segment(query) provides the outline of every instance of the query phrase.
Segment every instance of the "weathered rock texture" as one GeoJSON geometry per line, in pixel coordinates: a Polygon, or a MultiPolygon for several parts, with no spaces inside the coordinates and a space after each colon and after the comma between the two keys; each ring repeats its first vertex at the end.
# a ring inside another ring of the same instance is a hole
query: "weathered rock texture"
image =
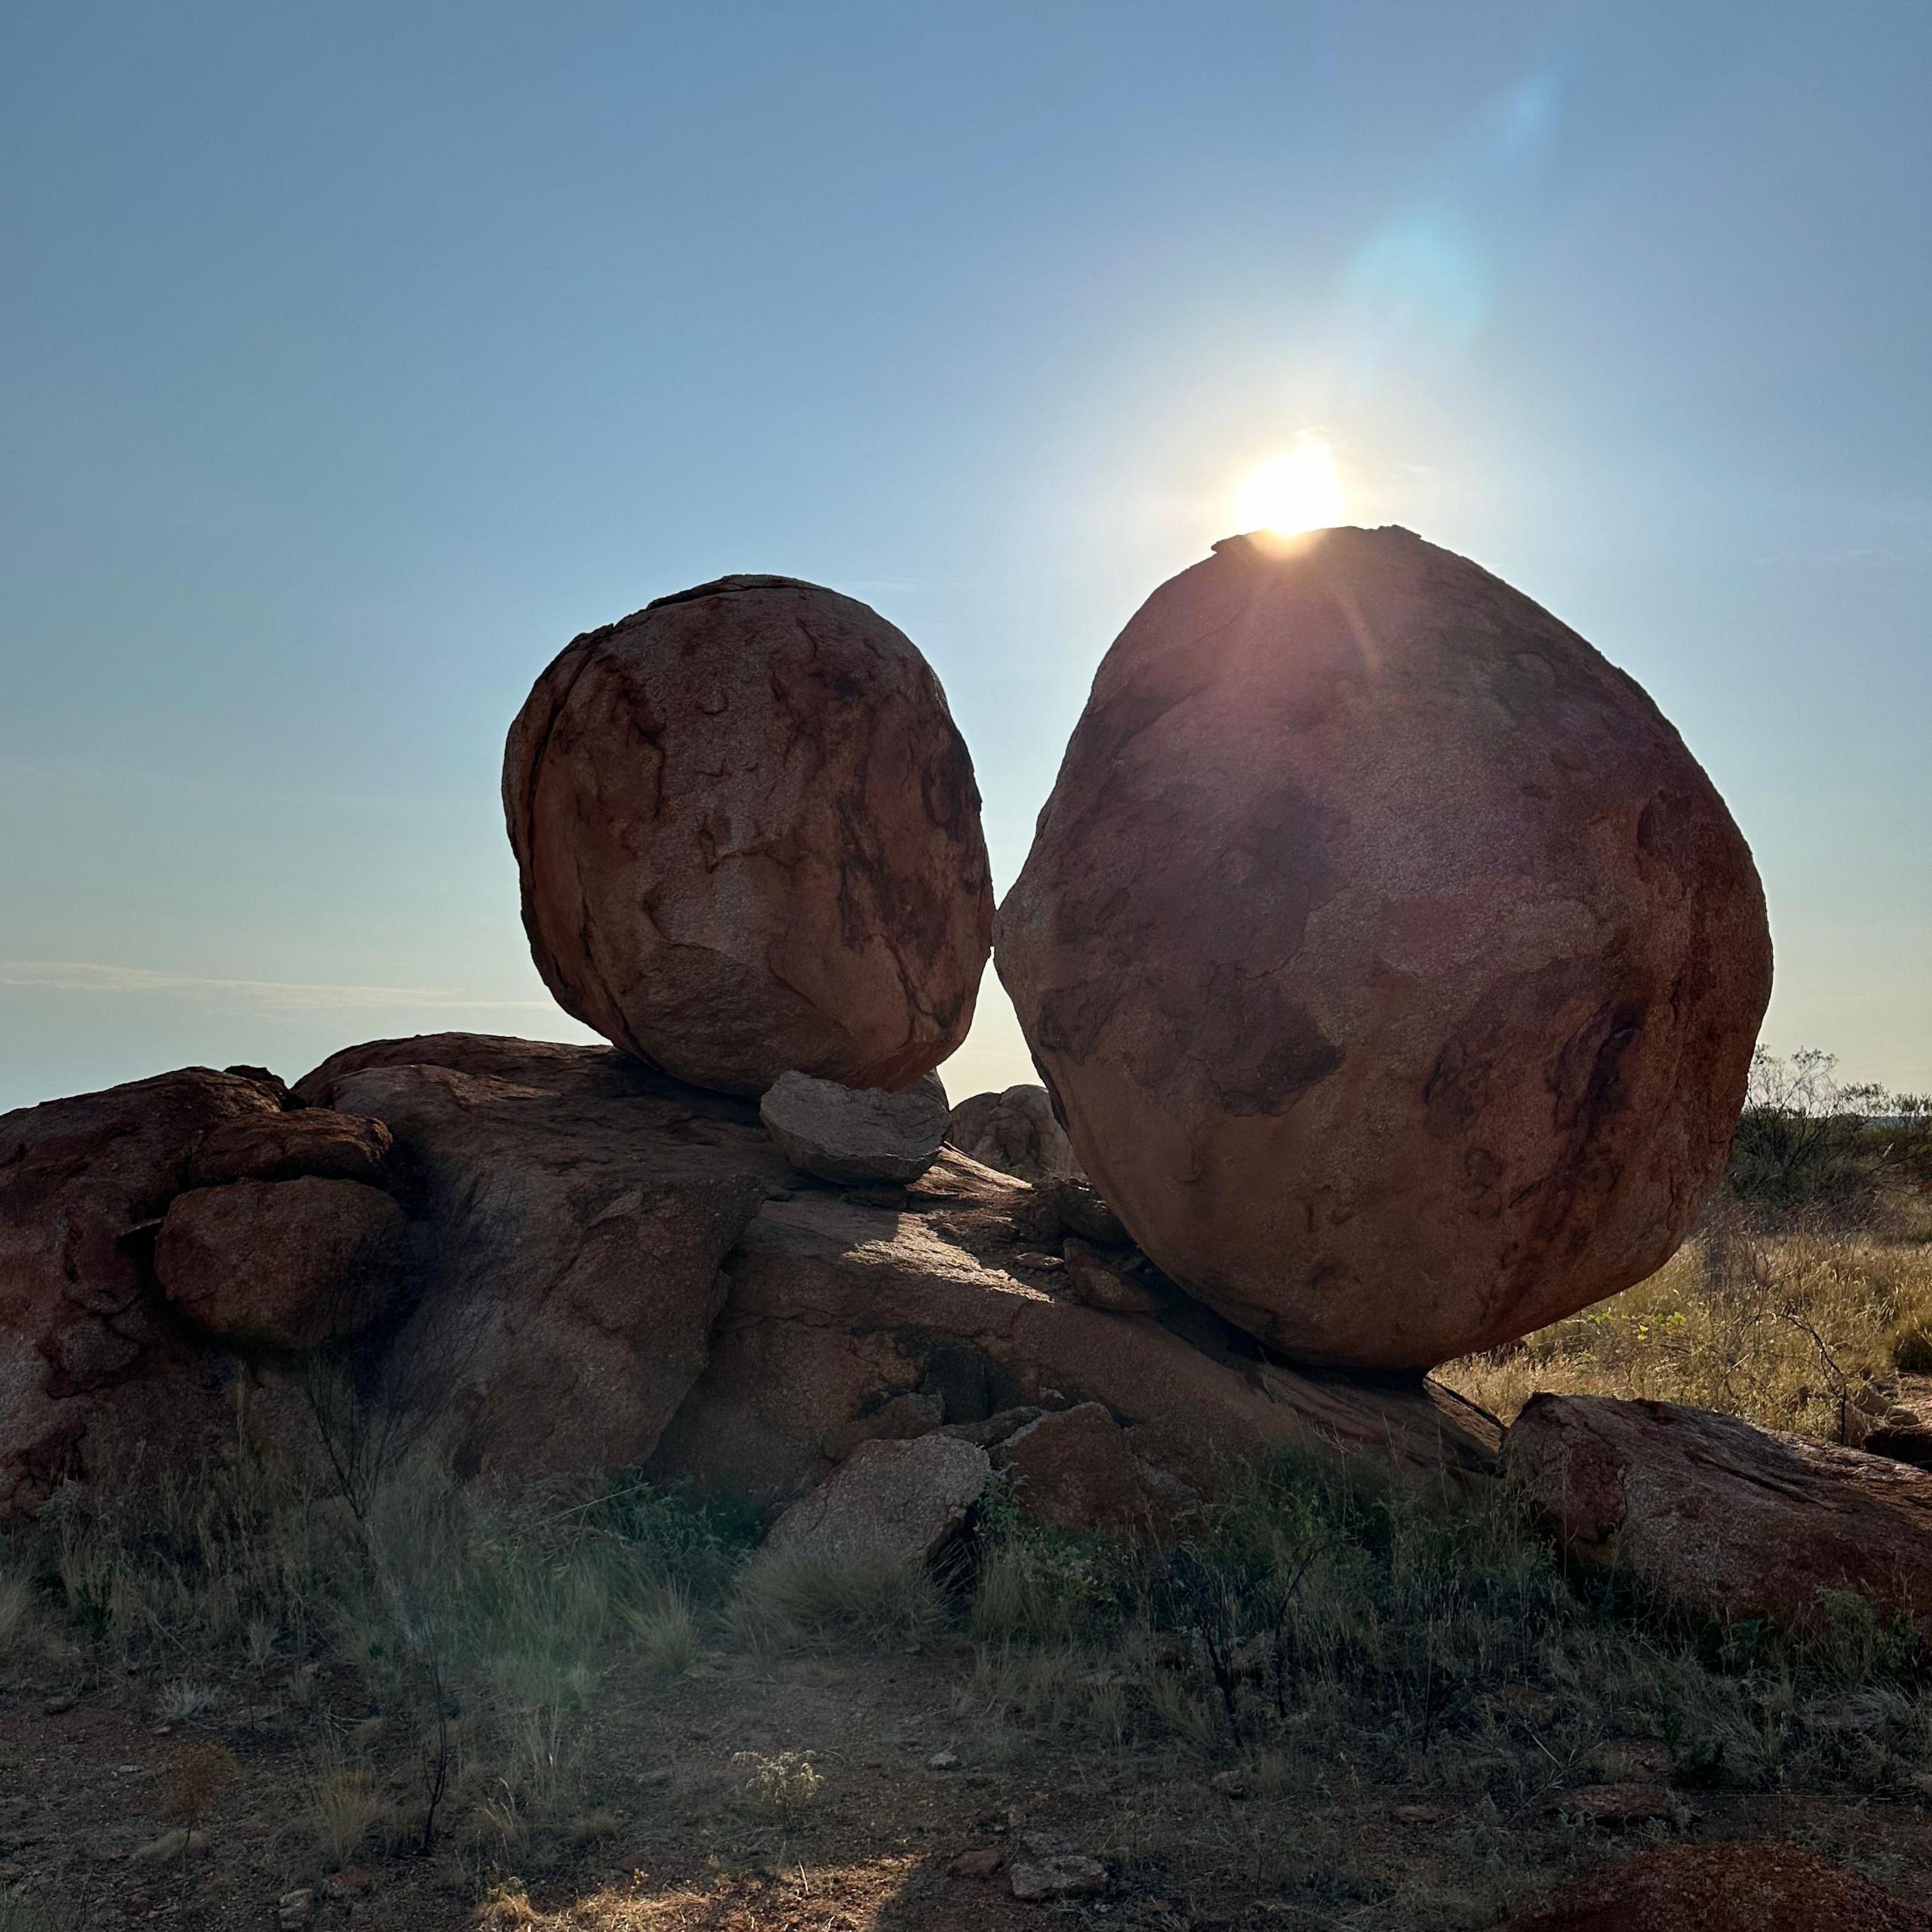
{"type": "Polygon", "coordinates": [[[1571,1882],[1543,1908],[1514,1918],[1500,1932],[1932,1932],[1932,1920],[1860,1873],[1787,1843],[1751,1841],[1687,1844],[1652,1850],[1571,1882]]]}
{"type": "Polygon", "coordinates": [[[792,1164],[817,1177],[840,1184],[903,1183],[916,1179],[931,1167],[944,1137],[949,1114],[945,1091],[937,1074],[926,1074],[900,1091],[850,1088],[794,1072],[780,1076],[761,1100],[758,1118],[792,1164]]]}
{"type": "Polygon", "coordinates": [[[1101,1312],[1067,1293],[1065,1269],[1014,1229],[1032,1190],[946,1149],[896,1211],[818,1192],[767,1201],[724,1262],[729,1287],[706,1369],[663,1437],[650,1471],[782,1498],[811,1487],[863,1441],[977,1426],[1008,1411],[1097,1402],[1124,1429],[1135,1454],[1205,1491],[1227,1466],[1294,1444],[1324,1444],[1412,1472],[1488,1467],[1499,1435],[1491,1419],[1435,1383],[1386,1387],[1300,1375],[1269,1363],[1252,1341],[1197,1304],[1179,1303],[1157,1318],[1101,1312]]]}
{"type": "MultiPolygon", "coordinates": [[[[189,1188],[211,1187],[242,1180],[275,1181],[311,1177],[382,1186],[392,1138],[381,1121],[343,1115],[326,1107],[296,1108],[292,1111],[243,1115],[212,1128],[196,1143],[189,1157],[185,1180],[189,1188]]],[[[280,1081],[273,1081],[273,1091],[282,1091],[280,1081]]]]}
{"type": "Polygon", "coordinates": [[[708,1334],[724,1295],[720,1263],[787,1168],[745,1108],[683,1086],[620,1053],[482,1036],[445,1035],[373,1043],[335,1056],[297,1084],[302,1097],[382,1118],[395,1137],[404,1201],[425,1237],[426,1280],[418,1306],[392,1343],[389,1364],[401,1399],[432,1417],[461,1472],[506,1475],[628,1466],[645,1458],[706,1362],[708,1334]]]}
{"type": "Polygon", "coordinates": [[[1051,1099],[1043,1086],[1021,1083],[999,1092],[987,1092],[968,1097],[953,1109],[946,1137],[956,1148],[983,1164],[1030,1181],[1078,1175],[1080,1169],[1066,1133],[1054,1116],[1051,1099]]]}
{"type": "Polygon", "coordinates": [[[1103,662],[1020,878],[1000,910],[997,963],[1082,1165],[1141,1245],[1176,1281],[1295,1358],[1362,1367],[1421,1367],[1524,1333],[1643,1278],[1679,1241],[1720,1171],[1770,980],[1765,908],[1748,849],[1708,778],[1645,694],[1571,630],[1478,567],[1399,530],[1337,529],[1284,552],[1235,539],[1154,593],[1103,662]]]}
{"type": "Polygon", "coordinates": [[[1829,1617],[1832,1592],[1855,1592],[1884,1619],[1910,1617],[1932,1636],[1932,1474],[1880,1457],[1760,1429],[1737,1419],[1665,1403],[1543,1394],[1533,1397],[1507,1433],[1506,1466],[1549,1520],[1574,1560],[1626,1574],[1670,1603],[1714,1617],[1761,1619],[1792,1629],[1813,1629],[1829,1617]]]}
{"type": "Polygon", "coordinates": [[[791,1505],[772,1526],[765,1548],[777,1555],[804,1555],[855,1566],[916,1566],[931,1556],[959,1530],[990,1478],[991,1466],[985,1450],[967,1441],[934,1434],[908,1440],[873,1440],[863,1444],[811,1494],[791,1505]]]}
{"type": "Polygon", "coordinates": [[[755,1096],[792,1069],[855,1087],[900,1088],[937,1066],[964,1038],[989,946],[992,903],[971,763],[933,672],[909,640],[866,606],[832,591],[786,578],[741,575],[694,588],[574,640],[539,678],[508,737],[503,792],[534,958],[547,985],[564,1008],[616,1044],[687,1081],[755,1096]]]}
{"type": "Polygon", "coordinates": [[[404,1214],[387,1193],[359,1180],[303,1176],[285,1180],[245,1180],[191,1189],[176,1196],[161,1223],[155,1247],[155,1271],[168,1302],[197,1327],[228,1339],[285,1350],[311,1349],[358,1332],[398,1301],[406,1288],[409,1257],[408,1228],[404,1214]]]}
{"type": "Polygon", "coordinates": [[[0,1517],[30,1511],[64,1479],[133,1478],[205,1457],[234,1420],[223,1397],[224,1370],[175,1332],[152,1278],[155,1226],[185,1182],[195,1143],[223,1124],[278,1113],[278,1094],[245,1076],[191,1069],[0,1115],[0,1517]]]}

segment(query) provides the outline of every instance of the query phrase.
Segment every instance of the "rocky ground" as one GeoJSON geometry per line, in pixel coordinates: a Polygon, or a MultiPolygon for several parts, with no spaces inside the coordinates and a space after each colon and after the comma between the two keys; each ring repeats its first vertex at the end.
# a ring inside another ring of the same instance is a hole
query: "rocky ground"
{"type": "MultiPolygon", "coordinates": [[[[1924,1804],[1845,1795],[1665,1792],[1644,1762],[1619,1764],[1611,1786],[1570,1782],[1552,1759],[1547,1789],[1503,1810],[1429,1786],[1382,1786],[1343,1763],[1312,1793],[1251,1752],[1137,1749],[1014,1727],[976,1696],[971,1656],[944,1642],[916,1654],[783,1659],[708,1653],[674,1678],[635,1664],[612,1675],[573,1745],[589,1767],[555,1829],[520,1826],[513,1815],[431,1856],[366,1843],[339,1863],[317,1837],[315,1736],[367,1720],[358,1685],[325,1675],[305,1717],[266,1686],[253,1703],[241,1686],[195,1717],[158,1723],[157,1684],[122,1677],[68,1703],[45,1684],[14,1687],[0,1715],[0,1870],[45,1904],[45,1917],[0,1915],[8,1927],[175,1925],[223,1932],[278,1922],[413,1930],[515,1926],[830,1932],[900,1927],[933,1932],[1072,1923],[1137,1927],[1488,1926],[1571,1870],[1623,1859],[1656,1842],[1740,1838],[1793,1840],[1874,1875],[1901,1900],[1932,1896],[1932,1810],[1924,1804]],[[1094,1888],[1034,1903],[1014,1897],[1015,1868],[1038,1865],[1044,1833],[1104,1868],[1094,1888]],[[179,1848],[185,1767],[208,1743],[229,1753],[234,1776],[211,1796],[186,1854],[179,1848]]],[[[380,1795],[414,1780],[408,1755],[378,1736],[365,1750],[380,1795]]]]}

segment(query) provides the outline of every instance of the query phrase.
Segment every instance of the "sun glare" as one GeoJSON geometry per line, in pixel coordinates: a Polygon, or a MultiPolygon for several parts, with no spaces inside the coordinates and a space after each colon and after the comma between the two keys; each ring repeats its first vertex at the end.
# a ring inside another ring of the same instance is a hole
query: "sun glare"
{"type": "Polygon", "coordinates": [[[1262,466],[1249,476],[1237,491],[1233,504],[1237,530],[1244,533],[1264,530],[1280,536],[1292,536],[1340,523],[1345,507],[1345,495],[1330,446],[1325,442],[1312,440],[1262,466]]]}

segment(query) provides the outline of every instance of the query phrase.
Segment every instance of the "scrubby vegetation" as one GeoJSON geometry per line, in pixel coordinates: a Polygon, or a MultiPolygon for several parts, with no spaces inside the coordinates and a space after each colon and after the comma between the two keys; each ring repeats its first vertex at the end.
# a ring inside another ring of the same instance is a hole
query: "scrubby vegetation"
{"type": "Polygon", "coordinates": [[[1848,1410],[1871,1404],[1903,1374],[1932,1374],[1932,1099],[1838,1083],[1830,1056],[1810,1051],[1785,1059],[1759,1051],[1723,1188],[1694,1238],[1654,1277],[1623,1294],[1511,1345],[1447,1366],[1444,1379],[1506,1419],[1537,1389],[1643,1397],[1721,1410],[1767,1426],[1838,1441],[1847,1438],[1848,1410]]]}
{"type": "MultiPolygon", "coordinates": [[[[389,1903],[365,1923],[589,1928],[827,1924],[920,1926],[953,1850],[1046,1816],[1109,1863],[1115,1924],[1228,1924],[1245,1901],[1293,1925],[1485,1927],[1537,1882],[1595,1853],[1604,1804],[1638,1805],[1620,1828],[1668,1833],[1694,1807],[1749,1836],[1753,1804],[1807,1805],[1810,1838],[1870,1860],[1874,1818],[1915,1819],[1932,1871],[1932,1657],[1849,1599],[1822,1641],[1691,1624],[1564,1572],[1504,1491],[1395,1487],[1324,1458],[1285,1459],[1234,1491],[1168,1548],[1072,1537],[1032,1524],[998,1491],[937,1574],[761,1552],[754,1511],[626,1479],[500,1494],[449,1482],[394,1431],[322,1389],[311,1452],[270,1468],[238,1449],[215,1480],[133,1494],[69,1491],[0,1546],[0,1711],[112,1709],[115,1754],[155,1753],[124,1863],[101,1870],[26,1831],[29,1793],[0,1806],[0,1929],[17,1932],[106,1921],[126,1899],[211,1927],[257,1923],[283,1890],[379,1883],[389,1903]]],[[[1932,1352],[1932,1219],[1917,1182],[1922,1109],[1832,1103],[1789,1100],[1789,1068],[1760,1063],[1765,1116],[1742,1128],[1730,1186],[1692,1244],[1651,1282],[1509,1349],[1454,1367],[1460,1385],[1506,1413],[1537,1386],[1665,1396],[1835,1436],[1861,1392],[1925,1370],[1932,1352]]],[[[129,1832],[118,1797],[97,1814],[100,1832],[129,1832]]]]}

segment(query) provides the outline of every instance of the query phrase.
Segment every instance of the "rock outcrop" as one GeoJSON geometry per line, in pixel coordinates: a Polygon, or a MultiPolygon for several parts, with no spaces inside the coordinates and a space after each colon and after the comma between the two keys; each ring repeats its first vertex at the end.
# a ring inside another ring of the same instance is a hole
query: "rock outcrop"
{"type": "Polygon", "coordinates": [[[854,1088],[792,1072],[781,1076],[760,1100],[759,1119],[789,1161],[803,1172],[836,1184],[903,1183],[916,1179],[931,1167],[944,1137],[949,1112],[943,1085],[937,1074],[927,1074],[897,1093],[877,1088],[854,1088]]]}
{"type": "Polygon", "coordinates": [[[1033,1190],[948,1148],[895,1210],[816,1190],[765,1202],[724,1261],[728,1291],[706,1369],[663,1437],[649,1472],[783,1499],[811,1487],[863,1441],[980,1424],[1008,1411],[1097,1403],[1124,1429],[1136,1454],[1204,1491],[1228,1466],[1289,1444],[1321,1443],[1413,1472],[1488,1469],[1500,1433],[1486,1414],[1435,1383],[1377,1384],[1298,1374],[1271,1362],[1251,1340],[1198,1305],[1180,1302],[1157,1319],[1095,1309],[1067,1292],[1063,1261],[1017,1232],[1033,1190]]]}
{"type": "Polygon", "coordinates": [[[0,1517],[29,1512],[64,1480],[131,1479],[208,1457],[234,1419],[224,1393],[228,1371],[176,1331],[153,1281],[151,1254],[157,1224],[186,1180],[196,1145],[226,1125],[278,1115],[281,1099],[275,1088],[242,1075],[195,1068],[0,1115],[0,1517]]]}
{"type": "Polygon", "coordinates": [[[1761,1429],[1734,1417],[1660,1402],[1543,1394],[1533,1397],[1507,1432],[1506,1467],[1550,1523],[1573,1561],[1626,1574],[1669,1604],[1717,1619],[1760,1619],[1792,1630],[1814,1630],[1829,1620],[1834,1594],[1856,1593],[1883,1619],[1909,1618],[1932,1636],[1932,1474],[1877,1456],[1761,1429]]]}
{"type": "Polygon", "coordinates": [[[286,1351],[306,1351],[355,1334],[397,1303],[407,1288],[410,1241],[405,1216],[387,1193],[361,1180],[303,1176],[281,1180],[244,1180],[191,1189],[174,1197],[155,1241],[155,1271],[163,1293],[177,1312],[202,1330],[231,1340],[286,1351]]]}
{"type": "MultiPolygon", "coordinates": [[[[288,1096],[288,1112],[246,1114],[223,1122],[201,1137],[189,1152],[184,1181],[192,1189],[242,1181],[277,1181],[309,1177],[383,1185],[392,1138],[381,1121],[344,1115],[325,1107],[303,1107],[288,1096]]],[[[286,1093],[281,1082],[268,1075],[273,1092],[286,1093]]]]}
{"type": "Polygon", "coordinates": [[[1078,1175],[1080,1170],[1066,1134],[1054,1115],[1051,1099],[1044,1086],[1021,1083],[998,1092],[986,1092],[968,1097],[953,1109],[946,1137],[955,1147],[985,1166],[1031,1181],[1078,1175]]]}
{"type": "Polygon", "coordinates": [[[1156,591],[1107,654],[998,928],[998,966],[1083,1168],[1154,1261],[1191,1292],[1296,1359],[1364,1368],[1420,1367],[1520,1335],[1647,1277],[1680,1241],[1721,1171],[1770,980],[1764,903],[1748,849],[1708,778],[1641,689],[1546,611],[1475,566],[1400,530],[1337,529],[1283,548],[1238,538],[1156,591]]]}
{"type": "Polygon", "coordinates": [[[1932,1918],[1856,1871],[1787,1842],[1719,1842],[1656,1849],[1567,1883],[1544,1907],[1511,1919],[1499,1932],[1932,1932],[1932,1918]]]}
{"type": "Polygon", "coordinates": [[[858,1087],[900,1088],[937,1066],[964,1038],[989,946],[992,900],[971,763],[933,672],[910,641],[862,603],[784,577],[740,575],[682,592],[571,642],[538,680],[508,737],[503,792],[533,956],[558,1003],[611,1041],[688,1082],[755,1096],[789,1070],[858,1087]]]}
{"type": "Polygon", "coordinates": [[[395,1139],[400,1195],[423,1240],[425,1282],[417,1306],[390,1344],[388,1368],[405,1401],[431,1414],[460,1471],[508,1475],[629,1466],[645,1459],[706,1362],[709,1331],[724,1291],[720,1265],[767,1195],[793,1178],[746,1106],[693,1089],[617,1052],[463,1034],[376,1042],[336,1055],[297,1084],[303,1098],[381,1118],[395,1139]]]}

